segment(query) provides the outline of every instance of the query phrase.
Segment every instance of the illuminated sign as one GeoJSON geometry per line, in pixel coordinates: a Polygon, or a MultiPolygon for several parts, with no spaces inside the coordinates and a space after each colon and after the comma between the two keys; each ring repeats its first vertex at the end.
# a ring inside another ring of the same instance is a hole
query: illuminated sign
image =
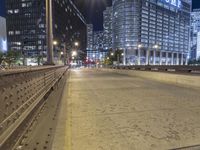
{"type": "Polygon", "coordinates": [[[181,7],[181,0],[162,0],[165,2],[179,8],[181,7]]]}

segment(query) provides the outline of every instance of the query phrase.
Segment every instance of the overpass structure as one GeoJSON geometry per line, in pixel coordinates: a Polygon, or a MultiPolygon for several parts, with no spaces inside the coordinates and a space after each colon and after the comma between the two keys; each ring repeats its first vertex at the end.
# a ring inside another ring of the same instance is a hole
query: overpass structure
{"type": "Polygon", "coordinates": [[[199,91],[200,87],[200,77],[198,73],[199,67],[184,67],[177,69],[169,69],[152,66],[142,66],[114,68],[86,69],[69,69],[68,67],[56,66],[48,67],[28,68],[8,72],[0,73],[0,104],[0,150],[33,150],[39,150],[43,149],[54,150],[108,150],[112,149],[117,150],[161,150],[172,149],[193,150],[200,149],[200,121],[199,117],[200,111],[200,95],[199,91]]]}

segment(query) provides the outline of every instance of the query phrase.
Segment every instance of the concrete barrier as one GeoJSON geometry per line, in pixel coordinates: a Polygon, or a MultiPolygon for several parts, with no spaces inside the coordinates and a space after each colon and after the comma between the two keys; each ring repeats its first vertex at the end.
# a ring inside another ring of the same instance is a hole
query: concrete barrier
{"type": "Polygon", "coordinates": [[[115,69],[100,69],[103,71],[114,72],[127,75],[134,76],[135,76],[152,80],[155,80],[160,82],[164,82],[166,83],[180,85],[186,87],[200,88],[200,75],[183,74],[167,73],[160,72],[142,71],[129,70],[115,69]]]}

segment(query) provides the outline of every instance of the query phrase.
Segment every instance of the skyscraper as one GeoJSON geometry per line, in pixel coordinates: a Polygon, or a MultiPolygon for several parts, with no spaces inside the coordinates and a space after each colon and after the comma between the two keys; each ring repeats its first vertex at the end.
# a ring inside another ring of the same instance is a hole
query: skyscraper
{"type": "Polygon", "coordinates": [[[190,59],[195,60],[199,59],[200,55],[198,51],[200,51],[200,47],[198,47],[198,41],[200,41],[199,37],[200,39],[199,33],[200,35],[200,9],[194,9],[192,13],[191,14],[191,44],[190,59]]]}
{"type": "Polygon", "coordinates": [[[125,54],[124,62],[127,64],[154,64],[152,65],[161,64],[170,65],[179,64],[187,64],[187,58],[189,51],[189,38],[190,22],[191,0],[151,0],[153,1],[145,0],[123,0],[125,1],[117,0],[113,0],[113,49],[123,49],[125,54]]]}
{"type": "MultiPolygon", "coordinates": [[[[46,56],[46,23],[45,16],[46,18],[45,9],[45,0],[29,1],[22,1],[18,2],[11,0],[6,0],[7,20],[7,25],[8,43],[9,49],[17,50],[22,52],[25,57],[30,58],[36,58],[40,56],[46,56]]],[[[53,8],[53,40],[57,41],[57,45],[53,47],[55,56],[61,48],[64,43],[68,49],[72,48],[75,41],[79,41],[79,49],[86,51],[86,23],[84,18],[76,7],[71,0],[66,1],[60,0],[52,0],[53,8]]]]}
{"type": "Polygon", "coordinates": [[[95,31],[93,34],[93,46],[94,50],[99,50],[104,49],[104,44],[103,46],[104,42],[104,38],[103,40],[104,36],[103,37],[104,33],[103,31],[95,31]]]}
{"type": "Polygon", "coordinates": [[[93,50],[93,24],[87,24],[87,50],[91,50],[89,51],[93,50]]]}
{"type": "Polygon", "coordinates": [[[0,2],[0,51],[4,52],[7,51],[7,42],[6,29],[6,25],[5,12],[4,12],[5,10],[4,5],[5,7],[4,0],[0,2]]]}
{"type": "Polygon", "coordinates": [[[103,34],[104,38],[104,44],[103,44],[105,49],[109,49],[112,48],[112,7],[107,7],[105,11],[103,13],[103,21],[104,35],[103,34]]]}

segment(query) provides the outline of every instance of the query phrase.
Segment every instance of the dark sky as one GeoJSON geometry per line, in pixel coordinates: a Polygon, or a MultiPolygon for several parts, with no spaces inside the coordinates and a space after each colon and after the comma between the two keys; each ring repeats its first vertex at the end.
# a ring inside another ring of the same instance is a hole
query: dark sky
{"type": "Polygon", "coordinates": [[[4,6],[5,6],[4,2],[6,2],[4,0],[0,0],[0,16],[5,16],[5,10],[4,6]]]}
{"type": "Polygon", "coordinates": [[[92,23],[94,26],[94,30],[102,30],[103,26],[103,11],[107,6],[111,6],[112,2],[112,0],[73,0],[74,2],[81,11],[85,17],[88,23],[92,23]]]}

